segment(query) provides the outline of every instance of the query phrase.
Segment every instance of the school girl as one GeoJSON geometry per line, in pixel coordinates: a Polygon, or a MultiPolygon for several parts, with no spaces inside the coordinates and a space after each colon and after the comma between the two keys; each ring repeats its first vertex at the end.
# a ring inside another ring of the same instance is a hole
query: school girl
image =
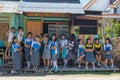
{"type": "Polygon", "coordinates": [[[81,64],[82,60],[85,56],[84,51],[84,47],[83,43],[81,39],[78,39],[78,51],[77,56],[77,60],[79,63],[78,69],[79,68],[81,68],[81,64]]]}
{"type": "Polygon", "coordinates": [[[30,50],[33,39],[32,38],[32,34],[33,33],[29,32],[28,31],[27,38],[24,39],[24,49],[26,60],[27,65],[27,69],[31,68],[30,67],[30,50]]]}
{"type": "Polygon", "coordinates": [[[57,59],[57,55],[58,51],[57,52],[58,48],[57,50],[58,46],[58,42],[56,38],[56,35],[54,33],[51,38],[50,45],[51,58],[52,66],[53,66],[52,70],[56,72],[58,71],[57,59]]]}
{"type": "Polygon", "coordinates": [[[11,58],[10,53],[10,48],[12,44],[12,40],[14,36],[15,30],[14,26],[13,28],[12,26],[10,30],[8,30],[8,39],[7,46],[5,52],[5,58],[7,59],[11,58]]]}
{"type": "Polygon", "coordinates": [[[40,56],[39,52],[40,48],[41,45],[39,41],[40,41],[39,38],[38,34],[37,36],[36,34],[35,39],[32,43],[31,45],[30,56],[31,54],[30,59],[30,63],[33,67],[33,70],[36,70],[37,69],[39,64],[40,64],[40,56]]]}
{"type": "Polygon", "coordinates": [[[94,45],[92,43],[91,39],[89,37],[86,41],[86,43],[84,47],[85,51],[85,57],[86,65],[86,69],[88,69],[88,63],[92,63],[93,69],[94,70],[95,70],[95,66],[94,61],[95,61],[94,56],[94,45]]]}
{"type": "Polygon", "coordinates": [[[66,65],[67,67],[68,59],[67,61],[68,48],[67,49],[68,42],[66,38],[65,39],[65,34],[61,34],[60,45],[61,52],[63,61],[64,61],[64,66],[62,67],[67,68],[66,65]]]}
{"type": "Polygon", "coordinates": [[[44,69],[48,69],[50,66],[50,61],[51,57],[49,44],[49,37],[46,33],[44,36],[43,46],[44,44],[43,57],[44,69]]]}
{"type": "Polygon", "coordinates": [[[21,70],[22,69],[22,65],[20,64],[22,64],[22,60],[21,55],[20,53],[22,49],[20,45],[18,43],[18,39],[15,35],[15,37],[13,37],[12,47],[13,53],[14,51],[13,56],[13,70],[11,72],[12,74],[16,74],[17,72],[17,70],[21,70]]]}
{"type": "Polygon", "coordinates": [[[22,41],[24,36],[23,28],[21,27],[22,26],[18,27],[18,36],[17,34],[18,40],[18,42],[20,45],[22,41]]]}
{"type": "Polygon", "coordinates": [[[112,48],[112,44],[109,38],[106,38],[105,41],[104,47],[106,60],[105,61],[105,67],[108,68],[108,60],[110,60],[111,64],[111,68],[115,67],[114,66],[113,61],[112,48]]]}
{"type": "Polygon", "coordinates": [[[98,38],[96,38],[94,42],[95,54],[97,62],[98,67],[99,66],[101,66],[100,61],[101,63],[101,54],[102,44],[100,43],[98,38]]]}

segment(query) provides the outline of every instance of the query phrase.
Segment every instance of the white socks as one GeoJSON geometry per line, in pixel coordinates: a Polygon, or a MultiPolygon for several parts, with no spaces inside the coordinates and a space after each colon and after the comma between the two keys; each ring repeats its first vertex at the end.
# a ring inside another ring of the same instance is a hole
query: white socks
{"type": "Polygon", "coordinates": [[[64,66],[65,68],[68,62],[67,60],[64,60],[64,66]]]}
{"type": "Polygon", "coordinates": [[[81,64],[80,62],[78,67],[81,68],[81,64]]]}
{"type": "Polygon", "coordinates": [[[54,61],[53,64],[53,68],[58,68],[57,61],[54,61]]]}
{"type": "Polygon", "coordinates": [[[52,67],[54,63],[51,59],[51,65],[52,67]]]}
{"type": "Polygon", "coordinates": [[[27,66],[28,70],[30,67],[30,63],[31,62],[27,61],[27,66]]]}

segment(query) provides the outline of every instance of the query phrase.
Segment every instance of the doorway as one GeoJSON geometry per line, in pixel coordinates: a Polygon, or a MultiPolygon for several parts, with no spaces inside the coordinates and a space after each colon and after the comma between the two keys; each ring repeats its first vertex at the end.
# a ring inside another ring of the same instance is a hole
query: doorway
{"type": "Polygon", "coordinates": [[[26,30],[27,34],[28,32],[32,32],[33,33],[33,37],[35,37],[35,35],[41,35],[39,34],[43,33],[43,23],[39,21],[27,21],[27,25],[26,30]]]}

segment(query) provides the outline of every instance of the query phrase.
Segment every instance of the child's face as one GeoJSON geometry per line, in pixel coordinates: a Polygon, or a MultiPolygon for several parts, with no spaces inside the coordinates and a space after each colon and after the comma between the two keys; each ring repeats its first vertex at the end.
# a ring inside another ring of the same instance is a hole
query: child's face
{"type": "Polygon", "coordinates": [[[45,40],[49,40],[47,39],[49,38],[45,37],[44,36],[45,40]]]}
{"type": "Polygon", "coordinates": [[[106,43],[109,44],[109,40],[105,40],[106,43]]]}
{"type": "Polygon", "coordinates": [[[20,29],[19,28],[19,32],[22,32],[24,30],[20,29]]]}
{"type": "Polygon", "coordinates": [[[39,42],[40,41],[38,37],[35,37],[35,41],[39,42]]]}
{"type": "Polygon", "coordinates": [[[82,40],[81,41],[80,39],[79,44],[82,44],[82,40]]]}
{"type": "Polygon", "coordinates": [[[10,31],[14,33],[15,31],[15,29],[13,29],[10,31]]]}
{"type": "Polygon", "coordinates": [[[62,39],[65,39],[65,37],[66,36],[62,35],[62,39]]]}
{"type": "Polygon", "coordinates": [[[32,34],[30,34],[29,33],[28,38],[32,38],[32,34]]]}
{"type": "Polygon", "coordinates": [[[16,43],[18,43],[18,38],[15,38],[14,41],[16,43]]]}
{"type": "Polygon", "coordinates": [[[98,44],[99,42],[100,41],[96,40],[95,43],[98,44]]]}
{"type": "Polygon", "coordinates": [[[88,40],[88,44],[91,44],[91,40],[88,40]]]}
{"type": "Polygon", "coordinates": [[[54,36],[52,36],[52,38],[54,41],[56,37],[54,36]]]}

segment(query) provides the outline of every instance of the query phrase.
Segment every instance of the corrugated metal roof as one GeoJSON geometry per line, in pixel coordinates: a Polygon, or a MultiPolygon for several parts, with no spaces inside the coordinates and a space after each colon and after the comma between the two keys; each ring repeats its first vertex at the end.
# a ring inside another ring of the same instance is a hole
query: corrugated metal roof
{"type": "Polygon", "coordinates": [[[80,0],[23,0],[21,1],[32,2],[46,2],[59,3],[80,3],[80,0]]]}
{"type": "Polygon", "coordinates": [[[0,1],[0,12],[3,13],[19,13],[17,9],[18,9],[19,2],[15,2],[7,1],[0,1]]]}
{"type": "Polygon", "coordinates": [[[26,12],[40,12],[55,13],[66,13],[79,14],[83,14],[84,12],[80,3],[50,3],[40,2],[42,3],[38,2],[21,2],[18,8],[19,11],[26,12]]]}
{"type": "Polygon", "coordinates": [[[22,1],[20,0],[0,0],[1,1],[16,1],[14,2],[18,1],[22,1]]]}

